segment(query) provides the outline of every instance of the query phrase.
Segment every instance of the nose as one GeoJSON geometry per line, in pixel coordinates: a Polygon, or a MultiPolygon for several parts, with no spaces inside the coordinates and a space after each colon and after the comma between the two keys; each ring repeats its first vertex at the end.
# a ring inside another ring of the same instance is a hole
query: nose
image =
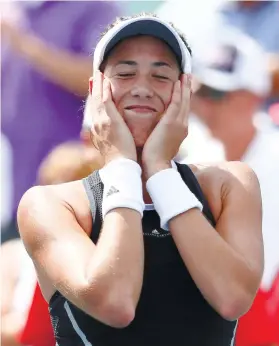
{"type": "Polygon", "coordinates": [[[137,79],[131,90],[131,95],[135,97],[142,98],[152,98],[153,94],[153,90],[151,85],[150,84],[150,83],[146,77],[142,77],[137,79]]]}

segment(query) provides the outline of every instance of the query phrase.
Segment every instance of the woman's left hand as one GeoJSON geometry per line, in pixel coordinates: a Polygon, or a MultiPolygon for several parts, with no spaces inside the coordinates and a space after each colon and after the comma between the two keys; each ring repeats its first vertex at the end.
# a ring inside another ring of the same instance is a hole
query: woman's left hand
{"type": "Polygon", "coordinates": [[[180,81],[175,82],[171,101],[165,113],[145,143],[142,154],[142,163],[144,172],[147,178],[159,171],[163,169],[171,167],[171,161],[177,153],[181,144],[188,134],[188,119],[190,106],[191,90],[191,75],[187,75],[183,74],[180,81]]]}

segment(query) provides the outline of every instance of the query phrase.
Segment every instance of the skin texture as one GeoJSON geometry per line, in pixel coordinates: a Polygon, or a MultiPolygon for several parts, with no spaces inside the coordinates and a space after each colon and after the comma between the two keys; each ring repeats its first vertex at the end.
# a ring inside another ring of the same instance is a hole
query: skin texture
{"type": "MultiPolygon", "coordinates": [[[[88,237],[92,228],[92,219],[89,207],[89,202],[81,182],[77,181],[55,186],[33,188],[26,193],[19,206],[18,219],[21,234],[27,250],[34,261],[45,297],[48,301],[54,291],[58,290],[68,299],[92,316],[109,325],[120,328],[129,325],[134,318],[142,284],[144,255],[141,217],[137,211],[126,208],[117,208],[105,215],[101,236],[96,246],[88,237]]],[[[187,129],[191,89],[191,76],[179,75],[179,69],[169,48],[160,41],[149,37],[139,37],[125,41],[113,51],[104,68],[104,74],[99,71],[94,72],[92,95],[92,105],[94,109],[93,134],[105,164],[118,158],[126,158],[139,162],[143,171],[142,180],[145,203],[151,202],[145,188],[146,180],[157,172],[171,167],[171,161],[187,133],[187,129]],[[130,63],[118,65],[118,61],[124,59],[130,63]],[[159,62],[170,66],[153,66],[159,62]],[[134,106],[132,111],[126,107],[134,106]]],[[[199,288],[209,303],[225,318],[231,320],[239,317],[249,309],[259,285],[263,268],[263,256],[261,226],[261,196],[257,178],[252,170],[243,163],[224,163],[220,165],[191,167],[199,181],[217,222],[216,230],[209,224],[201,212],[195,209],[180,214],[170,221],[170,230],[183,260],[199,288]]]]}
{"type": "Polygon", "coordinates": [[[14,51],[25,59],[38,71],[51,81],[56,83],[70,92],[83,97],[86,95],[87,90],[87,86],[85,82],[89,77],[92,72],[92,66],[91,59],[86,56],[82,56],[60,49],[52,47],[39,38],[31,34],[23,32],[5,20],[1,20],[1,32],[3,39],[9,43],[14,51]]]}
{"type": "Polygon", "coordinates": [[[113,53],[108,59],[104,71],[104,76],[110,80],[111,86],[112,97],[116,107],[119,112],[123,117],[133,136],[136,147],[142,147],[164,112],[167,108],[171,100],[174,83],[179,77],[179,71],[176,60],[172,52],[168,49],[164,43],[151,37],[142,37],[137,39],[137,45],[132,44],[133,39],[128,39],[118,45],[115,49],[113,53]],[[135,105],[152,107],[155,111],[148,111],[148,109],[141,109],[130,110],[126,108],[135,105]],[[127,48],[129,51],[129,63],[118,64],[122,61],[127,61],[127,48]],[[170,66],[155,66],[161,62],[170,66]],[[148,45],[149,49],[144,49],[148,45]]]}
{"type": "MultiPolygon", "coordinates": [[[[83,130],[81,134],[82,139],[82,143],[76,142],[67,142],[60,145],[53,149],[41,164],[37,176],[38,183],[41,185],[49,185],[58,184],[81,179],[102,166],[102,162],[100,161],[99,154],[93,146],[91,141],[88,137],[87,131],[83,130]]],[[[16,346],[20,344],[16,341],[17,337],[24,327],[27,316],[21,311],[16,311],[13,305],[15,291],[17,287],[22,268],[22,265],[25,254],[22,249],[23,245],[21,239],[17,239],[4,243],[1,247],[1,316],[1,342],[3,346],[16,346]]]]}

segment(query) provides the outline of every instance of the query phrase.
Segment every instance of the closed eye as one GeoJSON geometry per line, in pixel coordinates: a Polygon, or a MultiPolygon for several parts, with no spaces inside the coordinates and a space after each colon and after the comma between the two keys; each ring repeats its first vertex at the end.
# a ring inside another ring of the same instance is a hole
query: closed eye
{"type": "Polygon", "coordinates": [[[120,77],[125,77],[123,78],[127,77],[130,77],[135,76],[135,73],[118,73],[119,78],[120,77]]]}
{"type": "Polygon", "coordinates": [[[165,80],[169,80],[169,78],[168,77],[156,74],[157,75],[153,75],[154,77],[160,79],[165,80]]]}

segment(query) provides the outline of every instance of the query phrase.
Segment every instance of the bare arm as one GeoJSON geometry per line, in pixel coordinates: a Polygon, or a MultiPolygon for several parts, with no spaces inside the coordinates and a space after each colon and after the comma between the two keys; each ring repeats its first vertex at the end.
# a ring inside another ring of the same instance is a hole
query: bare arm
{"type": "Polygon", "coordinates": [[[92,58],[85,56],[76,54],[50,46],[41,40],[33,36],[26,36],[24,40],[24,44],[22,47],[22,54],[35,68],[47,77],[53,82],[63,87],[69,91],[80,96],[85,97],[88,92],[88,81],[92,73],[92,58]]]}
{"type": "Polygon", "coordinates": [[[200,211],[198,202],[187,189],[180,176],[171,166],[171,161],[188,132],[188,119],[191,91],[191,75],[182,75],[180,82],[175,82],[171,101],[166,112],[153,131],[144,146],[142,157],[144,175],[147,179],[146,188],[157,210],[163,227],[168,227],[185,264],[197,286],[205,298],[219,314],[225,318],[234,320],[247,311],[252,303],[260,283],[263,271],[263,244],[261,228],[262,220],[261,195],[258,180],[253,171],[244,164],[235,162],[223,164],[223,167],[210,167],[203,176],[210,177],[206,179],[206,188],[213,187],[208,190],[214,197],[214,206],[219,203],[219,212],[217,216],[217,225],[215,230],[200,211]],[[169,195],[168,203],[163,202],[159,192],[169,195]],[[183,188],[188,195],[185,199],[185,204],[181,205],[184,195],[178,194],[183,188]],[[176,194],[178,198],[177,211],[174,207],[176,194]],[[173,179],[173,185],[167,179],[173,179]]]}
{"type": "Polygon", "coordinates": [[[71,52],[57,48],[46,43],[39,38],[29,33],[22,33],[16,28],[10,25],[9,23],[2,21],[1,26],[2,35],[7,37],[15,51],[32,64],[34,68],[35,68],[53,82],[61,86],[71,92],[80,96],[85,97],[88,92],[88,80],[92,73],[92,59],[86,56],[75,54],[71,52]]]}
{"type": "Polygon", "coordinates": [[[169,224],[172,235],[180,253],[193,279],[208,302],[225,318],[231,320],[237,319],[250,308],[260,283],[263,271],[263,245],[261,229],[262,217],[260,189],[256,176],[246,165],[233,163],[235,168],[233,174],[227,173],[230,177],[230,183],[224,186],[222,196],[222,210],[215,230],[198,209],[192,209],[173,218],[169,224]]]}
{"type": "Polygon", "coordinates": [[[88,91],[88,82],[89,78],[92,74],[92,66],[91,58],[89,57],[76,54],[50,46],[35,36],[26,35],[23,40],[23,44],[21,50],[23,57],[27,59],[38,71],[42,73],[53,82],[78,95],[84,97],[88,91]]]}
{"type": "MultiPolygon", "coordinates": [[[[124,208],[115,209],[106,215],[102,231],[96,247],[79,224],[71,207],[54,193],[53,187],[34,187],[24,195],[18,210],[19,229],[27,250],[33,260],[37,270],[50,281],[55,289],[61,292],[63,296],[90,315],[106,324],[116,327],[124,327],[132,321],[141,290],[143,271],[143,242],[140,213],[124,208]]],[[[72,184],[81,184],[81,182],[69,183],[72,184]]]]}

